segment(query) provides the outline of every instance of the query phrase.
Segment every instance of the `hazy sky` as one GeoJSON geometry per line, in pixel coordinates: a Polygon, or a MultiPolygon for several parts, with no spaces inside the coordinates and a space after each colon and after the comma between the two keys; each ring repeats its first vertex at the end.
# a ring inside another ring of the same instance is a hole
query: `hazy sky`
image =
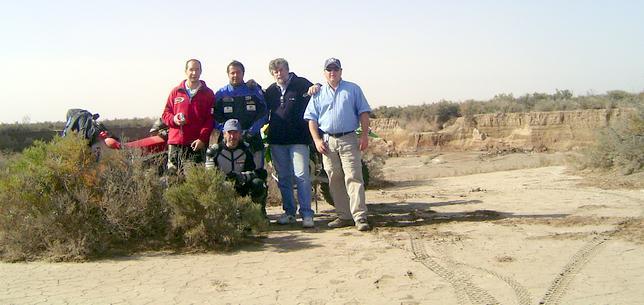
{"type": "Polygon", "coordinates": [[[292,71],[314,82],[323,82],[323,61],[330,56],[342,59],[344,79],[359,83],[372,107],[430,103],[442,100],[488,99],[499,93],[512,93],[516,96],[536,92],[553,92],[557,89],[571,89],[576,96],[618,89],[634,92],[644,91],[644,1],[263,1],[36,1],[3,1],[0,7],[0,78],[1,103],[0,122],[10,123],[28,120],[32,122],[64,120],[67,108],[83,108],[100,113],[103,118],[155,117],[160,115],[169,91],[182,80],[185,60],[197,57],[204,64],[202,78],[214,91],[227,83],[226,65],[234,58],[246,65],[246,79],[253,78],[266,87],[273,81],[267,67],[271,58],[284,57],[289,61],[292,71]]]}

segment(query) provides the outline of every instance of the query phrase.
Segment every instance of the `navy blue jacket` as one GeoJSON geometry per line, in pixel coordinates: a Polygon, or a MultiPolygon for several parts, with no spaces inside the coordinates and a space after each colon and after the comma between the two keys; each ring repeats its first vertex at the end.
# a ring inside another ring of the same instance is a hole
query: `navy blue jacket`
{"type": "Polygon", "coordinates": [[[310,98],[307,94],[308,88],[313,84],[306,79],[291,73],[292,77],[283,97],[280,89],[275,82],[267,88],[264,96],[266,101],[269,112],[269,126],[267,134],[267,139],[269,144],[287,145],[298,144],[304,144],[308,145],[312,142],[307,121],[303,119],[304,112],[308,104],[310,98]]]}

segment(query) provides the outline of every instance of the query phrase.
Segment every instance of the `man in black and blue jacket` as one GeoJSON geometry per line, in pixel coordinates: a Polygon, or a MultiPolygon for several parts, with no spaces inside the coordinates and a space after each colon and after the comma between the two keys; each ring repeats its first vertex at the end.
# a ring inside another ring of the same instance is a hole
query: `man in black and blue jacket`
{"type": "Polygon", "coordinates": [[[261,87],[257,85],[252,85],[244,83],[244,77],[245,69],[242,63],[238,61],[232,61],[227,67],[227,72],[229,79],[229,84],[221,88],[215,94],[214,118],[216,122],[216,126],[221,132],[224,123],[230,119],[237,119],[241,125],[243,140],[249,144],[254,156],[254,160],[258,167],[263,168],[264,162],[264,148],[260,134],[261,128],[266,122],[266,118],[267,110],[261,87]]]}

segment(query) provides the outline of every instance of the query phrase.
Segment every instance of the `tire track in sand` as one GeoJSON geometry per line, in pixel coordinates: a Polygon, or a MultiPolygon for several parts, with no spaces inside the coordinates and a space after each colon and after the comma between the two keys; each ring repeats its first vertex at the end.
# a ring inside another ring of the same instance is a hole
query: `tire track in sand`
{"type": "Polygon", "coordinates": [[[557,275],[547,290],[545,294],[539,303],[544,305],[555,304],[559,304],[562,298],[565,294],[570,284],[574,278],[580,271],[600,249],[610,237],[610,235],[601,235],[588,242],[572,256],[570,260],[557,275]]]}
{"type": "Polygon", "coordinates": [[[423,244],[422,238],[415,233],[407,232],[410,236],[411,248],[415,260],[417,260],[427,268],[451,284],[455,291],[457,298],[459,304],[466,304],[466,298],[473,304],[499,304],[499,302],[487,291],[477,286],[470,281],[470,276],[466,273],[455,269],[451,270],[442,266],[428,255],[423,244]]]}

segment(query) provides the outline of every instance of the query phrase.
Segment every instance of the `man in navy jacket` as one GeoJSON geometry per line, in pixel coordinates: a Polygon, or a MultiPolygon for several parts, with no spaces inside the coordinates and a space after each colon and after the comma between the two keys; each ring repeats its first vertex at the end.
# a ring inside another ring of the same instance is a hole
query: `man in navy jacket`
{"type": "Polygon", "coordinates": [[[278,224],[287,224],[296,222],[296,215],[297,209],[294,198],[293,189],[293,179],[297,187],[297,191],[299,206],[299,213],[302,218],[302,227],[309,228],[314,226],[313,217],[314,213],[311,207],[311,182],[309,170],[309,146],[311,142],[311,136],[308,130],[308,123],[302,118],[310,97],[306,92],[313,83],[290,72],[288,62],[282,58],[276,58],[269,63],[269,70],[276,82],[269,86],[265,93],[265,97],[269,111],[269,125],[267,133],[267,140],[270,146],[272,161],[278,176],[278,185],[281,194],[284,212],[277,221],[278,224]]]}

